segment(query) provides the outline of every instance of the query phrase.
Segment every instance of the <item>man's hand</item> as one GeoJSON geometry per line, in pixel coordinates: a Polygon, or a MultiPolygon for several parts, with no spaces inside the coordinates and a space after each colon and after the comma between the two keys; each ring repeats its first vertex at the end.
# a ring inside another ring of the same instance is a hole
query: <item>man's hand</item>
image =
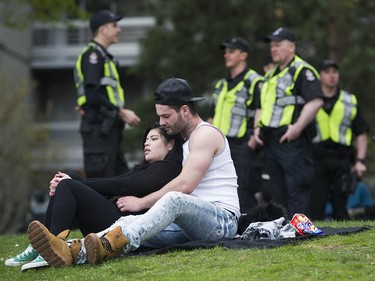
{"type": "Polygon", "coordinates": [[[257,126],[254,130],[254,134],[253,136],[257,144],[262,145],[263,147],[264,143],[260,138],[259,136],[260,134],[260,128],[258,127],[257,126]]]}
{"type": "Polygon", "coordinates": [[[73,109],[81,115],[79,116],[83,116],[85,113],[85,111],[81,108],[83,107],[77,106],[73,109]]]}
{"type": "Polygon", "coordinates": [[[279,142],[282,143],[285,141],[291,142],[292,141],[298,138],[301,134],[301,129],[297,126],[294,124],[290,124],[292,125],[289,125],[287,130],[282,137],[281,137],[279,142]]]}
{"type": "Polygon", "coordinates": [[[142,202],[142,198],[138,198],[133,196],[125,196],[119,198],[116,203],[121,212],[127,212],[125,211],[134,212],[138,212],[144,209],[142,202]]]}
{"type": "Polygon", "coordinates": [[[128,109],[120,108],[118,114],[119,116],[123,121],[131,126],[134,126],[138,124],[141,120],[135,113],[134,111],[128,109]]]}
{"type": "Polygon", "coordinates": [[[359,177],[361,178],[364,174],[366,172],[367,168],[365,164],[359,161],[357,161],[354,166],[353,168],[354,172],[356,172],[359,177]]]}
{"type": "Polygon", "coordinates": [[[317,113],[323,104],[323,99],[321,98],[314,98],[308,102],[304,105],[299,117],[295,123],[288,126],[288,128],[284,135],[281,137],[279,142],[282,143],[285,141],[291,142],[299,137],[304,129],[312,122],[315,122],[314,119],[317,113]]]}
{"type": "Polygon", "coordinates": [[[252,135],[249,139],[247,144],[248,144],[249,147],[253,150],[255,150],[257,146],[257,142],[254,135],[252,135]]]}

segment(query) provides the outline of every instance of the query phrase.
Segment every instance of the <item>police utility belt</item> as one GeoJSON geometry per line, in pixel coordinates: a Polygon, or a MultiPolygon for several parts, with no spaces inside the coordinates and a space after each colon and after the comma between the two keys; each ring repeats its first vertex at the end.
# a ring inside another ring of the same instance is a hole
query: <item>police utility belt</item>
{"type": "Polygon", "coordinates": [[[288,126],[282,126],[278,128],[265,127],[261,127],[259,136],[262,141],[266,143],[270,142],[271,141],[279,141],[283,135],[284,135],[288,128],[288,126]]]}
{"type": "Polygon", "coordinates": [[[228,137],[228,136],[226,137],[229,143],[231,144],[235,144],[239,145],[244,143],[246,140],[247,142],[246,137],[237,138],[233,137],[228,137]]]}
{"type": "Polygon", "coordinates": [[[98,111],[90,108],[84,109],[85,113],[82,118],[81,131],[84,132],[90,132],[92,126],[100,126],[100,133],[103,135],[109,135],[114,126],[117,124],[117,119],[118,121],[117,115],[118,111],[116,110],[110,110],[107,108],[103,106],[101,106],[98,111]]]}
{"type": "Polygon", "coordinates": [[[313,147],[314,152],[314,156],[319,159],[325,158],[346,159],[352,159],[354,156],[354,150],[352,146],[347,146],[340,144],[333,144],[331,141],[328,145],[327,141],[322,143],[314,144],[313,147]]]}

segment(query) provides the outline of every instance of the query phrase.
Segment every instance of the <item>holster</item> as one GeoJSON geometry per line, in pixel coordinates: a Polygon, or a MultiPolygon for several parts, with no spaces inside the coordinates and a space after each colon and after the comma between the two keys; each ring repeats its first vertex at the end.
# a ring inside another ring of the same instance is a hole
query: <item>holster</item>
{"type": "Polygon", "coordinates": [[[93,125],[96,121],[96,116],[95,112],[91,111],[85,111],[85,113],[82,117],[79,130],[82,133],[90,133],[93,129],[93,125]]]}
{"type": "Polygon", "coordinates": [[[358,182],[362,181],[361,180],[357,173],[352,173],[350,174],[346,174],[342,175],[341,182],[342,180],[342,191],[348,194],[348,195],[354,193],[358,182]]]}
{"type": "Polygon", "coordinates": [[[99,110],[99,114],[100,114],[102,118],[101,127],[100,133],[105,136],[109,135],[115,124],[117,117],[117,110],[109,110],[105,107],[101,106],[99,110]]]}

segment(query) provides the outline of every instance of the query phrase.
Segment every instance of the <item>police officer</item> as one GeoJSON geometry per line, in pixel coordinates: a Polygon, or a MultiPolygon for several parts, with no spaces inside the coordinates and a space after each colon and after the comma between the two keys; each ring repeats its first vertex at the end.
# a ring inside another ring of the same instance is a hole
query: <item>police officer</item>
{"type": "Polygon", "coordinates": [[[264,39],[270,44],[272,59],[277,66],[267,73],[261,93],[261,110],[258,124],[255,130],[255,136],[260,145],[264,145],[262,163],[262,185],[264,196],[269,199],[286,207],[290,219],[296,213],[308,214],[309,210],[311,190],[311,183],[314,178],[314,169],[312,159],[312,148],[310,126],[323,102],[318,73],[313,67],[295,54],[296,48],[296,40],[294,35],[290,30],[280,27],[264,39]]]}
{"type": "Polygon", "coordinates": [[[117,23],[123,16],[118,16],[107,10],[101,10],[90,17],[90,27],[93,34],[93,40],[83,49],[76,62],[74,74],[76,87],[78,92],[78,109],[82,116],[81,120],[80,131],[83,140],[84,166],[86,177],[105,177],[114,176],[125,172],[128,168],[124,155],[121,149],[122,135],[124,124],[135,125],[139,123],[140,119],[133,111],[124,108],[125,101],[123,89],[120,83],[117,65],[112,55],[107,52],[107,49],[110,45],[118,42],[118,35],[121,31],[117,23]]]}
{"type": "Polygon", "coordinates": [[[260,163],[255,139],[253,138],[254,118],[256,106],[255,104],[259,104],[259,98],[263,77],[247,66],[248,55],[250,50],[249,43],[244,38],[238,37],[234,37],[220,44],[220,46],[224,51],[225,66],[229,69],[229,74],[226,78],[219,80],[216,84],[213,96],[213,100],[208,121],[220,129],[226,136],[229,142],[232,157],[238,178],[240,206],[242,213],[246,213],[253,207],[257,205],[255,194],[259,189],[260,181],[260,163]]]}
{"type": "Polygon", "coordinates": [[[316,179],[313,187],[311,208],[312,207],[311,218],[319,220],[325,219],[325,207],[328,199],[330,199],[333,209],[333,219],[340,220],[349,219],[347,208],[348,195],[355,189],[355,177],[362,177],[366,170],[365,159],[367,147],[367,134],[369,130],[368,124],[362,115],[355,95],[339,88],[339,68],[336,62],[328,59],[323,61],[319,67],[321,81],[321,85],[324,96],[324,103],[322,108],[318,112],[316,118],[317,136],[313,139],[314,145],[314,154],[316,173],[316,179]]]}
{"type": "Polygon", "coordinates": [[[270,53],[267,53],[264,58],[262,68],[263,66],[263,70],[264,74],[265,74],[269,71],[275,67],[275,65],[272,60],[272,57],[270,53]]]}

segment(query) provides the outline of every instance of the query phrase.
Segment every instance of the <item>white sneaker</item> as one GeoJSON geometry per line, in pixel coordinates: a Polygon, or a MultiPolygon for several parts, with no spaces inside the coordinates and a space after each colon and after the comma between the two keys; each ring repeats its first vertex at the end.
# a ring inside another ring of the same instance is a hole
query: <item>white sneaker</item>
{"type": "Polygon", "coordinates": [[[34,269],[39,268],[48,267],[48,263],[46,262],[42,256],[38,255],[34,260],[30,262],[25,264],[21,267],[21,271],[25,271],[29,269],[34,269]]]}
{"type": "Polygon", "coordinates": [[[6,260],[5,263],[6,266],[19,266],[30,262],[34,260],[38,255],[38,254],[31,245],[30,243],[29,246],[20,254],[11,258],[6,260]]]}
{"type": "Polygon", "coordinates": [[[356,219],[360,218],[365,215],[365,211],[366,212],[364,207],[361,207],[357,208],[348,208],[347,211],[349,215],[350,218],[352,219],[356,219]]]}

